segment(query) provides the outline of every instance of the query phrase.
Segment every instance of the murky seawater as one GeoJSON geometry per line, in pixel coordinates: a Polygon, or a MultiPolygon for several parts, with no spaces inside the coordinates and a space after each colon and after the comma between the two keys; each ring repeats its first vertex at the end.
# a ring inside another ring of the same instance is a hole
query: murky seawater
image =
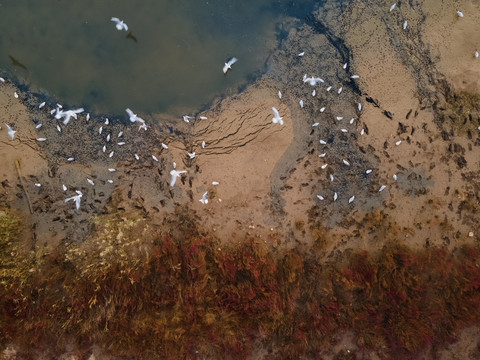
{"type": "Polygon", "coordinates": [[[24,0],[0,1],[0,11],[3,15],[0,24],[0,68],[5,76],[13,75],[36,91],[45,92],[53,98],[72,106],[85,106],[90,112],[123,113],[126,106],[144,113],[166,112],[175,115],[192,112],[211,101],[214,97],[243,85],[263,72],[266,59],[288,27],[285,20],[290,17],[301,18],[315,7],[315,1],[263,0],[214,0],[204,1],[182,0],[133,0],[77,1],[47,0],[42,1],[24,0]],[[240,60],[226,77],[222,71],[223,63],[233,55],[240,60]],[[110,17],[122,18],[129,27],[128,31],[118,31],[110,17]]]}

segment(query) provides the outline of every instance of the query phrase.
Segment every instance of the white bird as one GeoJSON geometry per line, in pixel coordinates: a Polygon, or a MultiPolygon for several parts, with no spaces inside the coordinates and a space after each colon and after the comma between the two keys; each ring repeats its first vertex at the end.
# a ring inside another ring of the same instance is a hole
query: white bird
{"type": "Polygon", "coordinates": [[[66,160],[69,162],[70,162],[74,161],[74,157],[70,157],[66,160]]]}
{"type": "Polygon", "coordinates": [[[109,142],[110,140],[111,136],[109,133],[106,138],[106,141],[109,142]]]}
{"type": "Polygon", "coordinates": [[[301,108],[305,107],[304,106],[303,100],[300,100],[299,103],[301,108]]]}
{"type": "Polygon", "coordinates": [[[326,153],[322,153],[324,154],[319,154],[318,157],[321,158],[325,157],[326,155],[326,153]]]}
{"type": "Polygon", "coordinates": [[[274,107],[272,107],[273,113],[274,113],[274,117],[272,119],[272,123],[283,125],[283,118],[279,116],[279,114],[276,108],[274,107]]]}
{"type": "Polygon", "coordinates": [[[40,129],[38,128],[42,127],[42,124],[40,123],[41,124],[36,125],[36,129],[40,129]]]}
{"type": "Polygon", "coordinates": [[[191,117],[187,115],[183,115],[183,118],[184,122],[189,123],[189,120],[191,117]]]}
{"type": "Polygon", "coordinates": [[[111,184],[113,183],[113,180],[109,179],[107,179],[107,182],[111,184]]]}
{"type": "Polygon", "coordinates": [[[63,183],[62,186],[63,191],[66,191],[67,189],[67,188],[63,183]]]}
{"type": "Polygon", "coordinates": [[[322,201],[324,200],[324,197],[320,195],[317,195],[317,198],[322,201]]]}
{"type": "Polygon", "coordinates": [[[11,139],[12,141],[14,138],[14,136],[17,131],[12,129],[9,125],[5,123],[5,124],[7,128],[7,132],[11,139]]]}
{"type": "MultiPolygon", "coordinates": [[[[65,199],[65,203],[66,202],[73,200],[75,203],[77,211],[80,207],[80,200],[83,195],[81,191],[77,190],[76,191],[77,195],[73,196],[69,198],[65,199]]],[[[64,187],[64,192],[66,189],[66,187],[64,187]]]]}
{"type": "Polygon", "coordinates": [[[384,190],[386,187],[385,185],[382,185],[378,191],[380,192],[384,190]]]}
{"type": "Polygon", "coordinates": [[[208,118],[209,117],[202,116],[198,117],[201,119],[199,120],[207,120],[208,118]]]}
{"type": "Polygon", "coordinates": [[[2,77],[0,77],[0,82],[5,83],[5,79],[2,77]]]}
{"type": "Polygon", "coordinates": [[[144,122],[141,126],[140,124],[138,131],[140,131],[142,129],[146,131],[147,129],[147,127],[145,123],[144,122]]]}
{"type": "Polygon", "coordinates": [[[116,17],[113,17],[112,16],[111,21],[116,23],[116,29],[120,31],[124,30],[127,31],[128,31],[128,27],[126,23],[124,23],[124,21],[116,17]]]}
{"type": "Polygon", "coordinates": [[[317,122],[313,124],[312,123],[312,127],[316,127],[319,126],[319,123],[317,122]]]}
{"type": "Polygon", "coordinates": [[[395,8],[397,4],[398,3],[394,3],[393,6],[392,4],[389,10],[389,12],[393,11],[395,8]]]}
{"type": "Polygon", "coordinates": [[[123,135],[123,131],[120,131],[117,136],[117,138],[121,137],[123,135]]]}
{"type": "Polygon", "coordinates": [[[90,118],[90,114],[88,112],[86,115],[86,121],[88,122],[90,118]]]}
{"type": "Polygon", "coordinates": [[[366,173],[367,175],[371,173],[372,171],[373,170],[369,169],[365,171],[367,172],[366,173]]]}
{"type": "Polygon", "coordinates": [[[350,124],[354,124],[352,123],[356,120],[353,118],[349,121],[350,124]]]}
{"type": "Polygon", "coordinates": [[[324,83],[324,80],[320,78],[308,77],[307,79],[306,74],[303,79],[304,84],[306,82],[308,82],[311,86],[315,86],[318,83],[324,83]]]}
{"type": "Polygon", "coordinates": [[[342,127],[341,132],[346,133],[348,133],[348,130],[343,128],[342,127]]]}
{"type": "Polygon", "coordinates": [[[363,136],[365,132],[365,130],[363,127],[360,133],[360,135],[362,135],[363,136]]]}
{"type": "Polygon", "coordinates": [[[223,73],[225,74],[230,70],[232,65],[238,61],[238,59],[234,57],[232,57],[225,63],[223,69],[223,73]]]}
{"type": "Polygon", "coordinates": [[[114,152],[114,151],[111,151],[109,154],[110,159],[112,156],[113,158],[114,152]]]}
{"type": "Polygon", "coordinates": [[[162,148],[167,149],[168,149],[168,146],[166,144],[162,143],[161,144],[162,148]]]}
{"type": "Polygon", "coordinates": [[[362,111],[362,105],[359,101],[357,108],[358,108],[358,111],[362,111]]]}
{"type": "Polygon", "coordinates": [[[44,138],[37,138],[37,141],[42,142],[46,141],[48,139],[44,138]]]}
{"type": "Polygon", "coordinates": [[[61,132],[61,128],[57,123],[56,127],[58,132],[61,132]]]}
{"type": "Polygon", "coordinates": [[[219,182],[215,181],[214,182],[213,180],[212,185],[217,186],[215,185],[219,185],[219,182]]]}
{"type": "Polygon", "coordinates": [[[157,157],[154,155],[152,155],[152,159],[157,162],[159,161],[157,157]]]}
{"type": "Polygon", "coordinates": [[[325,164],[321,166],[321,169],[325,169],[328,165],[329,164],[325,164]]]}
{"type": "Polygon", "coordinates": [[[350,164],[347,160],[343,159],[343,163],[348,166],[350,166],[350,164]]]}
{"type": "Polygon", "coordinates": [[[125,110],[129,116],[129,118],[132,123],[139,122],[143,124],[145,124],[145,120],[144,120],[136,115],[131,109],[128,108],[125,110]]]}
{"type": "Polygon", "coordinates": [[[324,112],[326,108],[327,107],[322,107],[320,110],[320,112],[324,112]]]}
{"type": "Polygon", "coordinates": [[[340,87],[337,92],[338,94],[342,94],[341,93],[343,89],[343,87],[340,87]]]}
{"type": "Polygon", "coordinates": [[[336,201],[338,199],[338,195],[336,191],[334,194],[333,200],[336,201]]]}
{"type": "Polygon", "coordinates": [[[462,18],[464,17],[464,14],[460,11],[458,10],[456,11],[458,16],[462,18]]]}
{"type": "Polygon", "coordinates": [[[477,51],[476,50],[474,54],[475,58],[479,58],[479,52],[477,51]]]}
{"type": "Polygon", "coordinates": [[[328,144],[323,140],[319,140],[320,144],[324,145],[328,144]]]}
{"type": "Polygon", "coordinates": [[[206,198],[208,191],[204,193],[202,197],[202,199],[198,200],[205,205],[208,204],[208,199],[206,198]]]}
{"type": "Polygon", "coordinates": [[[202,141],[201,145],[202,149],[204,149],[206,145],[205,141],[202,141]]]}
{"type": "Polygon", "coordinates": [[[403,24],[403,29],[404,31],[407,27],[407,22],[406,20],[403,24]]]}
{"type": "Polygon", "coordinates": [[[402,143],[402,140],[400,140],[395,143],[397,147],[398,146],[402,143]]]}
{"type": "Polygon", "coordinates": [[[300,57],[304,56],[305,52],[301,52],[297,55],[300,57]]]}
{"type": "Polygon", "coordinates": [[[279,99],[282,99],[282,95],[281,91],[278,91],[278,95],[279,99]]]}
{"type": "Polygon", "coordinates": [[[100,126],[99,130],[98,131],[101,136],[103,130],[103,126],[100,126]]]}
{"type": "Polygon", "coordinates": [[[315,96],[316,95],[316,91],[317,90],[313,89],[312,94],[312,96],[315,96]]]}
{"type": "Polygon", "coordinates": [[[40,109],[44,107],[46,103],[47,102],[42,102],[39,106],[38,108],[40,109]]]}
{"type": "Polygon", "coordinates": [[[87,182],[91,185],[94,186],[95,185],[93,181],[91,179],[87,178],[87,182]]]}
{"type": "Polygon", "coordinates": [[[349,198],[349,203],[352,203],[354,201],[355,197],[356,196],[353,196],[349,198]]]}
{"type": "Polygon", "coordinates": [[[15,90],[14,95],[14,97],[18,99],[18,97],[19,97],[17,92],[15,90]]]}
{"type": "Polygon", "coordinates": [[[332,88],[332,86],[328,86],[326,90],[328,93],[332,88]]]}
{"type": "Polygon", "coordinates": [[[340,121],[344,118],[342,117],[338,117],[337,115],[336,120],[338,121],[340,121]]]}
{"type": "Polygon", "coordinates": [[[134,156],[137,161],[141,159],[139,157],[135,152],[134,156]]]}
{"type": "Polygon", "coordinates": [[[169,186],[170,185],[172,187],[174,186],[177,178],[178,177],[183,173],[187,173],[186,172],[185,170],[181,171],[178,171],[174,169],[175,170],[171,170],[170,173],[171,177],[169,186]]]}
{"type": "Polygon", "coordinates": [[[106,151],[106,146],[104,145],[102,149],[103,153],[107,152],[106,151]]]}
{"type": "Polygon", "coordinates": [[[41,187],[41,185],[42,184],[38,183],[33,184],[37,187],[41,187]]]}
{"type": "Polygon", "coordinates": [[[106,118],[104,124],[107,125],[109,124],[109,120],[110,119],[106,118]]]}
{"type": "Polygon", "coordinates": [[[110,172],[114,172],[117,170],[113,168],[109,168],[108,171],[110,172]]]}
{"type": "Polygon", "coordinates": [[[343,65],[343,69],[346,69],[348,65],[348,63],[346,63],[343,65]]]}
{"type": "Polygon", "coordinates": [[[195,152],[191,153],[187,152],[188,155],[190,159],[194,159],[196,157],[196,153],[195,152]]]}
{"type": "Polygon", "coordinates": [[[359,75],[353,75],[352,74],[351,79],[358,79],[359,77],[359,75]]]}
{"type": "Polygon", "coordinates": [[[64,118],[63,122],[64,126],[68,124],[72,117],[77,120],[77,114],[84,112],[84,108],[80,108],[71,110],[67,110],[65,111],[58,107],[57,106],[55,118],[58,119],[64,118]]]}
{"type": "Polygon", "coordinates": [[[395,174],[393,174],[393,177],[394,181],[397,181],[397,175],[395,174]]]}
{"type": "Polygon", "coordinates": [[[334,181],[334,177],[331,173],[330,175],[330,181],[333,182],[334,181]]]}

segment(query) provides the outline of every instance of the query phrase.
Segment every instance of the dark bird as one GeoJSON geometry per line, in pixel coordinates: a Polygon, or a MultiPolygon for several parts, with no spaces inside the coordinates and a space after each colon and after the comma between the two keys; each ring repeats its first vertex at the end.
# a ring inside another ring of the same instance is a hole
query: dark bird
{"type": "Polygon", "coordinates": [[[26,70],[27,70],[27,67],[21,63],[15,58],[13,56],[9,55],[10,60],[12,61],[12,65],[15,66],[21,67],[22,68],[26,70]]]}

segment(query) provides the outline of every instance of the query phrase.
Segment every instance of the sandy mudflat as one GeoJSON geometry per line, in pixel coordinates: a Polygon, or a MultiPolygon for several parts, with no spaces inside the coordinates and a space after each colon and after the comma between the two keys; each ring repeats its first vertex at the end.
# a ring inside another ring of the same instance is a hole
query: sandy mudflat
{"type": "MultiPolygon", "coordinates": [[[[309,244],[327,233],[332,240],[321,246],[326,257],[349,248],[379,248],[388,240],[401,238],[410,246],[446,245],[453,249],[460,244],[477,241],[480,230],[478,215],[480,191],[479,85],[480,61],[473,56],[480,39],[477,25],[480,20],[480,5],[472,1],[446,1],[430,0],[414,5],[403,3],[389,14],[390,4],[367,0],[353,3],[341,9],[329,2],[297,29],[293,30],[268,60],[266,74],[239,94],[215,102],[210,109],[198,115],[209,118],[176,125],[172,135],[165,126],[154,125],[169,117],[138,114],[147,120],[150,129],[141,132],[125,118],[112,120],[104,126],[104,118],[93,117],[88,123],[84,114],[57,132],[57,121],[48,113],[55,102],[38,111],[39,101],[26,92],[14,99],[15,86],[10,83],[0,84],[0,148],[1,204],[21,213],[27,225],[24,234],[25,243],[32,247],[55,246],[61,242],[82,242],[92,229],[92,217],[115,210],[127,214],[131,211],[140,211],[153,227],[161,228],[178,207],[186,207],[206,230],[214,231],[223,241],[242,239],[248,234],[260,237],[273,246],[289,246],[297,242],[309,244]],[[172,189],[168,184],[173,162],[186,173],[172,189]],[[84,193],[79,211],[63,199],[74,194],[75,189],[84,193]],[[322,77],[326,83],[313,87],[301,81],[304,74],[322,77]],[[276,107],[285,121],[285,125],[272,124],[272,106],[276,107]],[[8,123],[18,131],[13,142],[8,138],[3,123],[8,123]],[[107,133],[113,135],[106,152],[101,152],[107,133]],[[21,187],[15,163],[18,159],[25,188],[21,187]],[[198,201],[207,190],[209,203],[204,205],[198,201]],[[455,9],[462,9],[466,17],[458,18],[455,9]],[[195,160],[187,157],[187,151],[197,153],[195,160]],[[47,137],[46,143],[36,142],[36,137],[47,137]],[[87,177],[95,181],[95,187],[87,184],[87,177]],[[30,199],[33,213],[29,211],[26,193],[30,199]],[[409,22],[406,30],[401,29],[405,19],[409,22]],[[41,122],[44,126],[36,131],[35,125],[41,122]],[[115,144],[122,139],[127,143],[122,146],[115,144]],[[119,131],[125,132],[121,139],[116,137],[119,131]],[[71,155],[76,161],[66,162],[71,155]],[[62,183],[69,188],[62,192],[62,183]],[[97,130],[103,125],[102,136],[97,130]]],[[[478,331],[470,335],[478,339],[478,331]]]]}

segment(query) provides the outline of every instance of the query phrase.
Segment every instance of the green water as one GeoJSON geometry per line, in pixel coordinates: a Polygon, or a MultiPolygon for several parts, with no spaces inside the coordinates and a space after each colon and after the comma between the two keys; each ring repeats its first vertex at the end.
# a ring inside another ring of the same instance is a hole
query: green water
{"type": "Polygon", "coordinates": [[[0,69],[3,76],[12,76],[32,89],[49,95],[52,99],[71,106],[84,106],[90,111],[120,114],[127,106],[141,113],[168,113],[175,116],[196,111],[216,97],[239,87],[264,72],[265,61],[286,29],[286,17],[296,17],[300,19],[312,9],[315,3],[311,1],[263,0],[226,1],[162,0],[102,0],[69,1],[63,0],[0,0],[0,11],[3,15],[0,24],[0,69]],[[126,22],[133,37],[127,37],[128,32],[117,30],[110,17],[118,17],[126,22]],[[225,77],[222,71],[223,63],[233,55],[240,60],[225,77]],[[13,64],[10,55],[27,68],[13,64]]]}

